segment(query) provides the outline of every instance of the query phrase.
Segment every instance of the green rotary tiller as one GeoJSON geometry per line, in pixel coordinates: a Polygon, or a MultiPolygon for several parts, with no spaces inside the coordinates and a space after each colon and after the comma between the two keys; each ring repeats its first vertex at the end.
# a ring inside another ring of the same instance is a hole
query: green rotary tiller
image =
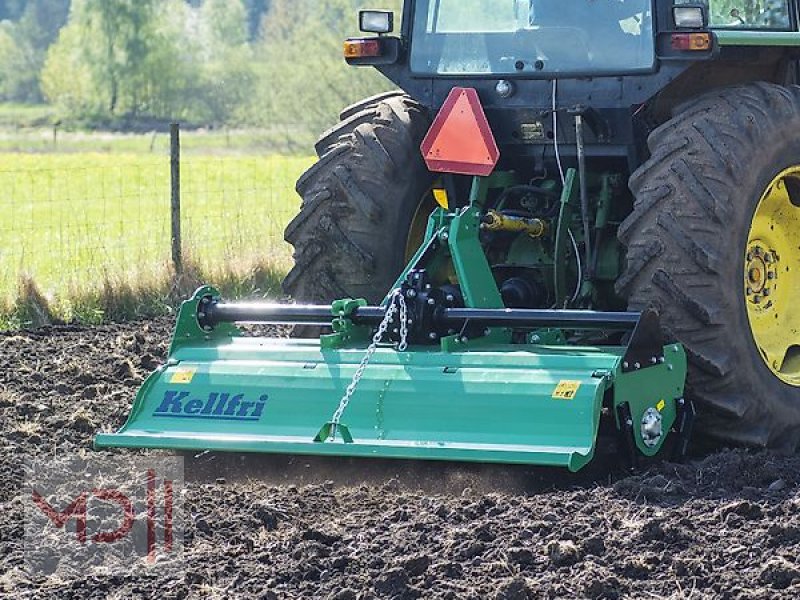
{"type": "MultiPolygon", "coordinates": [[[[640,313],[506,308],[479,238],[487,228],[528,229],[530,237],[550,231],[557,239],[559,227],[493,215],[482,207],[488,191],[508,174],[475,177],[469,199],[459,207],[449,201],[432,213],[423,243],[380,306],[368,306],[365,301],[345,299],[328,306],[225,303],[214,288],[203,287],[181,308],[167,364],[152,374],[140,390],[128,421],[118,433],[97,435],[96,447],[152,448],[489,462],[558,466],[577,471],[593,459],[602,422],[617,430],[622,448],[631,461],[657,455],[673,431],[676,453],[685,452],[695,410],[683,398],[687,359],[681,344],[663,341],[658,315],[651,310],[640,313]],[[333,333],[314,340],[245,337],[233,323],[291,323],[332,326],[333,333]]],[[[575,192],[576,172],[569,170],[561,204],[567,206],[575,192]]]]}

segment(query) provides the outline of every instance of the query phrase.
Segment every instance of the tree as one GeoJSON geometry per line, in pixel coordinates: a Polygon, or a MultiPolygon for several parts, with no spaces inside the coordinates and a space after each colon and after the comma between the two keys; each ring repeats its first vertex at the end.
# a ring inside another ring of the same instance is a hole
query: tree
{"type": "Polygon", "coordinates": [[[356,33],[358,8],[380,8],[381,3],[387,9],[399,11],[400,0],[369,2],[365,0],[318,0],[314,2],[296,2],[292,0],[273,0],[263,28],[263,40],[258,48],[256,57],[259,71],[259,92],[255,97],[256,103],[250,109],[252,119],[266,125],[302,125],[316,134],[333,125],[341,108],[360,99],[391,88],[392,84],[371,68],[355,68],[347,66],[342,55],[343,40],[356,33]]]}
{"type": "Polygon", "coordinates": [[[14,10],[8,10],[9,5],[6,1],[7,14],[11,16],[18,15],[18,21],[7,20],[0,22],[0,100],[27,102],[40,102],[42,98],[39,82],[39,77],[49,47],[56,38],[67,17],[69,0],[31,0],[26,4],[20,2],[14,6],[14,10]]]}

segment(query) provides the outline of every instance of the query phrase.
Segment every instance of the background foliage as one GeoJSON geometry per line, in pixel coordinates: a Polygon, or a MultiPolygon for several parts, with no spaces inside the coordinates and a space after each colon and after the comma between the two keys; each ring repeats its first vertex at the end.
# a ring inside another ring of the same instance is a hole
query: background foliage
{"type": "Polygon", "coordinates": [[[400,0],[381,0],[366,3],[359,0],[0,0],[0,102],[53,105],[57,120],[91,126],[113,125],[146,127],[154,121],[179,120],[200,125],[263,126],[298,124],[317,131],[331,125],[342,107],[362,97],[387,89],[387,83],[371,69],[348,69],[341,57],[342,40],[355,32],[357,10],[366,6],[399,9],[400,0]]]}

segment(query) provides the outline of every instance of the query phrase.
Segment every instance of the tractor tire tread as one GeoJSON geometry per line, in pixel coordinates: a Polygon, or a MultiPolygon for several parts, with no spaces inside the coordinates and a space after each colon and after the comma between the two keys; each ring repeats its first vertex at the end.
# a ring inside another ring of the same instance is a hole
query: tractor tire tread
{"type": "Polygon", "coordinates": [[[319,160],[298,179],[296,189],[302,200],[300,212],[287,226],[284,237],[294,248],[294,266],[284,280],[284,291],[299,302],[324,303],[343,297],[364,298],[372,302],[379,301],[387,291],[402,267],[405,240],[400,235],[404,220],[409,220],[431,183],[432,177],[425,166],[418,148],[430,124],[426,111],[408,96],[392,92],[368,99],[342,111],[343,121],[323,134],[318,144],[319,160]]]}
{"type": "Polygon", "coordinates": [[[686,393],[702,405],[700,425],[706,433],[723,441],[796,450],[800,436],[800,389],[787,386],[769,373],[780,392],[767,396],[759,389],[767,367],[753,360],[749,330],[742,331],[741,314],[747,315],[737,286],[731,248],[735,231],[748,230],[751,216],[742,206],[742,191],[756,187],[748,178],[754,162],[766,171],[772,159],[755,156],[774,139],[790,145],[787,131],[800,128],[800,88],[757,83],[713,90],[681,106],[673,118],[653,131],[648,140],[651,156],[630,178],[629,185],[635,199],[633,212],[619,228],[618,238],[628,249],[626,268],[617,283],[617,291],[628,298],[630,309],[641,310],[649,306],[659,309],[665,329],[673,332],[686,348],[689,367],[686,393]]]}

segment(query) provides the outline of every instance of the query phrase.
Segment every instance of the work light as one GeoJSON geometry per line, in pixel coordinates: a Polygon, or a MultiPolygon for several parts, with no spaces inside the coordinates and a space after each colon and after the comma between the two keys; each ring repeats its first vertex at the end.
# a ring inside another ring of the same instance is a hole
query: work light
{"type": "Polygon", "coordinates": [[[705,27],[705,15],[702,7],[698,6],[677,6],[673,8],[674,23],[677,28],[691,28],[698,29],[705,27]]]}
{"type": "Polygon", "coordinates": [[[391,33],[394,28],[394,16],[392,12],[388,11],[364,10],[359,12],[359,25],[360,31],[364,32],[382,34],[391,33]]]}

